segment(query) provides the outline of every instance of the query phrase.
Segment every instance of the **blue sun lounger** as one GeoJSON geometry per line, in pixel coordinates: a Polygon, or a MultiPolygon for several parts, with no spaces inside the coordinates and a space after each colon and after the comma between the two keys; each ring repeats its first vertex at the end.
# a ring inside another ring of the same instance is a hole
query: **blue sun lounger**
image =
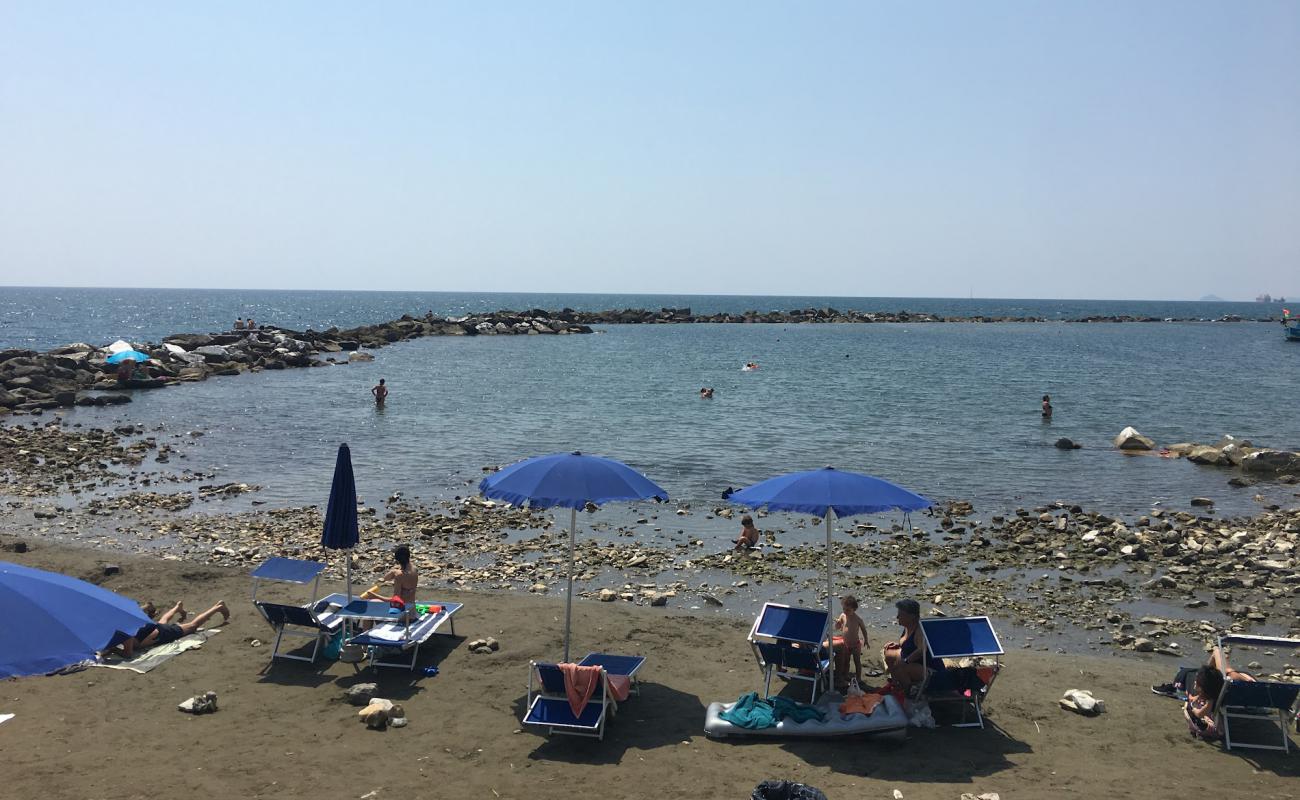
{"type": "Polygon", "coordinates": [[[639,681],[637,674],[646,661],[644,656],[627,656],[592,652],[588,654],[579,662],[579,666],[599,666],[604,668],[609,676],[627,676],[630,680],[629,693],[640,695],[639,681]]]}
{"type": "Polygon", "coordinates": [[[295,605],[257,600],[257,594],[262,582],[286,583],[300,585],[313,584],[312,597],[318,588],[320,576],[326,566],[322,562],[275,557],[258,566],[251,574],[253,581],[252,600],[261,615],[277,633],[272,653],[272,663],[277,658],[314,662],[319,654],[322,639],[337,633],[342,629],[342,620],[331,610],[319,604],[295,605]],[[313,640],[314,644],[309,656],[278,652],[287,637],[313,640]]]}
{"type": "Polygon", "coordinates": [[[371,666],[398,667],[414,670],[417,663],[420,645],[427,641],[445,624],[449,626],[451,636],[455,636],[454,615],[463,607],[463,603],[445,602],[428,604],[442,606],[438,613],[426,613],[414,619],[394,620],[388,613],[388,603],[383,601],[370,601],[355,599],[349,604],[343,594],[334,594],[320,601],[319,605],[326,604],[343,618],[351,620],[368,620],[378,624],[348,639],[346,643],[368,648],[371,666]],[[389,660],[396,655],[410,652],[409,660],[389,660]]]}
{"type": "Polygon", "coordinates": [[[590,699],[579,715],[574,715],[565,690],[563,674],[557,664],[530,661],[528,692],[528,710],[523,720],[524,725],[543,728],[548,735],[558,733],[603,739],[607,719],[616,711],[616,703],[607,688],[608,673],[602,666],[600,679],[590,699]]]}
{"type": "MultiPolygon", "coordinates": [[[[1300,684],[1261,680],[1251,681],[1226,679],[1216,707],[1221,723],[1225,747],[1230,750],[1235,747],[1289,751],[1288,717],[1292,715],[1300,692],[1300,684]],[[1267,725],[1270,729],[1275,721],[1280,731],[1280,743],[1274,744],[1263,741],[1243,741],[1240,735],[1234,740],[1231,725],[1233,720],[1239,720],[1238,734],[1242,733],[1240,721],[1249,720],[1267,725]]],[[[1219,649],[1235,646],[1257,647],[1292,651],[1300,647],[1300,639],[1264,636],[1226,635],[1219,638],[1219,649]]]]}
{"type": "Polygon", "coordinates": [[[1005,652],[987,616],[971,617],[922,619],[920,623],[930,656],[937,659],[992,658],[992,672],[987,681],[982,680],[975,669],[963,670],[949,669],[929,671],[922,693],[930,703],[956,703],[962,707],[962,721],[952,727],[984,727],[982,704],[1001,667],[1000,658],[1005,652]],[[974,710],[974,721],[968,721],[968,712],[974,710]],[[965,685],[957,683],[963,677],[969,679],[965,685]]]}
{"type": "Polygon", "coordinates": [[[831,662],[824,652],[823,644],[827,639],[830,623],[830,614],[825,610],[812,610],[774,603],[765,603],[747,637],[764,678],[764,697],[771,696],[771,680],[774,675],[790,679],[812,682],[812,695],[810,701],[815,703],[819,685],[824,681],[828,689],[831,681],[831,662]]]}

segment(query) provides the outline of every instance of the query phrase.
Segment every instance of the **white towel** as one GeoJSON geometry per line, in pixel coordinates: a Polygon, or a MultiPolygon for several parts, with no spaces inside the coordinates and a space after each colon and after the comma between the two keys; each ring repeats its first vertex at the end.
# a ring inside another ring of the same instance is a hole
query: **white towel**
{"type": "Polygon", "coordinates": [[[200,648],[207,639],[220,632],[219,628],[201,630],[170,643],[151,648],[128,660],[115,659],[92,664],[94,666],[128,670],[143,674],[148,672],[179,654],[188,650],[200,648]]]}

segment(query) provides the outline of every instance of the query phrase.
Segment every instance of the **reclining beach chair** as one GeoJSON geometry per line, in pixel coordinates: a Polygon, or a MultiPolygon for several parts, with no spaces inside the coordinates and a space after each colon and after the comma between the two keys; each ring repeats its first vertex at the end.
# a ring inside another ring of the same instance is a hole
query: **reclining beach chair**
{"type": "Polygon", "coordinates": [[[811,702],[815,703],[819,685],[824,680],[828,690],[831,682],[831,661],[824,651],[823,644],[827,637],[831,620],[828,611],[801,608],[775,603],[765,603],[747,637],[764,677],[764,697],[771,696],[770,686],[773,675],[795,680],[812,682],[811,702]]]}
{"type": "Polygon", "coordinates": [[[608,672],[602,667],[598,685],[580,715],[574,715],[567,695],[563,674],[559,666],[552,663],[530,662],[528,693],[528,710],[523,720],[524,725],[543,728],[547,734],[558,733],[603,739],[607,719],[616,711],[617,706],[608,688],[608,672]]]}
{"type": "Polygon", "coordinates": [[[961,707],[963,720],[952,727],[984,727],[982,704],[1001,667],[1000,658],[1005,652],[987,616],[974,617],[922,619],[920,623],[930,656],[939,659],[994,659],[991,666],[956,669],[950,668],[939,671],[928,671],[922,693],[931,704],[955,703],[961,707]],[[974,711],[974,720],[970,722],[968,713],[974,711]]]}
{"type": "MultiPolygon", "coordinates": [[[[449,635],[455,636],[454,615],[463,607],[463,603],[429,603],[441,607],[437,613],[429,612],[410,620],[382,622],[348,639],[346,643],[367,648],[371,667],[399,667],[414,670],[417,664],[420,645],[427,641],[445,624],[449,627],[449,635]],[[410,660],[387,660],[408,652],[410,660]]],[[[347,619],[350,606],[344,605],[340,615],[347,619]]],[[[329,602],[336,597],[345,600],[340,594],[324,599],[322,603],[329,602]]],[[[365,605],[367,601],[354,601],[352,603],[365,605]]]]}
{"type": "MultiPolygon", "coordinates": [[[[1288,728],[1288,718],[1293,715],[1300,689],[1300,684],[1260,680],[1250,681],[1229,679],[1225,677],[1224,686],[1216,706],[1225,747],[1230,750],[1235,747],[1289,751],[1290,739],[1288,728]],[[1270,740],[1242,741],[1242,720],[1261,724],[1269,729],[1270,740]],[[1270,739],[1274,721],[1280,734],[1280,741],[1270,739]],[[1234,740],[1231,726],[1234,719],[1238,721],[1238,737],[1234,740]]],[[[1226,635],[1219,638],[1219,647],[1223,652],[1232,645],[1286,650],[1288,653],[1300,647],[1300,639],[1266,636],[1226,635]]]]}
{"type": "Polygon", "coordinates": [[[257,600],[258,589],[263,581],[301,585],[313,584],[313,598],[325,565],[319,562],[276,557],[268,560],[256,568],[251,575],[253,581],[252,596],[253,604],[276,633],[271,662],[278,658],[314,662],[319,653],[322,640],[342,630],[342,620],[328,608],[319,604],[295,605],[257,600]],[[286,636],[314,640],[314,645],[309,656],[279,652],[286,636]]]}
{"type": "Polygon", "coordinates": [[[640,691],[637,674],[646,661],[644,656],[627,656],[592,652],[588,654],[579,662],[579,666],[602,666],[610,677],[626,676],[630,680],[629,693],[639,695],[640,691]]]}

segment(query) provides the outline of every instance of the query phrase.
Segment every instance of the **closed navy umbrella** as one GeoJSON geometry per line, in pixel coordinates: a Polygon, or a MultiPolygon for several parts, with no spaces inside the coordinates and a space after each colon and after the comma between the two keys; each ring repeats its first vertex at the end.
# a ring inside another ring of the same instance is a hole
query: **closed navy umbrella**
{"type": "Polygon", "coordinates": [[[832,546],[831,537],[833,516],[843,517],[899,510],[907,512],[926,508],[934,504],[929,499],[877,477],[858,473],[838,471],[830,466],[820,469],[777,476],[732,493],[728,499],[732,502],[752,508],[812,514],[824,518],[826,526],[826,570],[828,610],[833,614],[832,546]]]}
{"type": "MultiPolygon", "coordinates": [[[[359,541],[359,533],[355,484],[349,446],[341,443],[338,451],[321,541],[322,547],[335,550],[351,550],[359,541]]],[[[352,600],[351,554],[347,558],[346,577],[348,602],[352,600]]]]}
{"type": "Polygon", "coordinates": [[[68,576],[6,562],[0,563],[0,678],[49,673],[91,657],[106,647],[118,632],[132,634],[151,621],[133,600],[89,583],[68,576]]]}
{"type": "Polygon", "coordinates": [[[653,498],[668,500],[668,495],[663,489],[635,470],[620,461],[573,452],[534,457],[508,466],[482,480],[479,489],[485,497],[537,508],[566,507],[572,509],[569,543],[569,564],[566,603],[564,661],[569,662],[576,520],[576,511],[590,503],[598,506],[606,502],[639,500],[653,498]]]}

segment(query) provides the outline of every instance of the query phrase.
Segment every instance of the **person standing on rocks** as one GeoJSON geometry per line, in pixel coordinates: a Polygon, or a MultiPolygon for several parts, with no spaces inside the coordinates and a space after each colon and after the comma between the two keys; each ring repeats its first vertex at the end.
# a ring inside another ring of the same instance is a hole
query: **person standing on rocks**
{"type": "Polygon", "coordinates": [[[388,389],[386,386],[385,379],[381,378],[376,386],[372,387],[372,394],[375,399],[376,406],[384,406],[388,393],[388,389]]]}

